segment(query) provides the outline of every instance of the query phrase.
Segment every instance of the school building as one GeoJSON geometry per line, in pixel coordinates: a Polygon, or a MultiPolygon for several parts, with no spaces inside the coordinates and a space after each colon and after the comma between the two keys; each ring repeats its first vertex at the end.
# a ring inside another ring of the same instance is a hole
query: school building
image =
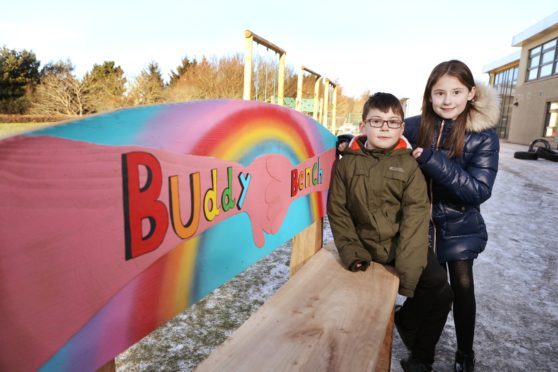
{"type": "Polygon", "coordinates": [[[500,138],[505,139],[512,143],[529,144],[536,138],[545,138],[554,145],[558,144],[557,128],[558,124],[558,11],[511,38],[512,46],[522,48],[518,52],[483,67],[483,72],[488,73],[490,77],[490,84],[499,91],[502,99],[500,120],[497,128],[500,138]]]}

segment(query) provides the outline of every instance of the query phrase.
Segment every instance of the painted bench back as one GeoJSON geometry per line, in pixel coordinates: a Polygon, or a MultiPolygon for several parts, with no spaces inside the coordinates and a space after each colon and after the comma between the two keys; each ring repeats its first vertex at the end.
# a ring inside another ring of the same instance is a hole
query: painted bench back
{"type": "Polygon", "coordinates": [[[98,368],[162,324],[290,239],[306,227],[325,215],[331,169],[335,156],[335,137],[314,120],[293,110],[273,105],[240,100],[216,100],[125,109],[58,125],[0,141],[0,327],[0,370],[78,370],[98,368]]]}

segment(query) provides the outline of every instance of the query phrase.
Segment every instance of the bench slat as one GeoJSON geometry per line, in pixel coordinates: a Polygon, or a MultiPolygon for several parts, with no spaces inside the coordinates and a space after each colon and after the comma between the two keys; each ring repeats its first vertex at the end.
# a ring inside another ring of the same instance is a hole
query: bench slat
{"type": "Polygon", "coordinates": [[[399,280],[393,269],[375,263],[365,272],[352,273],[342,267],[334,246],[329,246],[315,254],[303,268],[282,287],[223,344],[198,366],[197,371],[246,371],[250,370],[281,371],[313,370],[322,371],[370,371],[383,370],[379,363],[385,365],[385,340],[389,338],[389,348],[391,343],[392,316],[399,280]]]}

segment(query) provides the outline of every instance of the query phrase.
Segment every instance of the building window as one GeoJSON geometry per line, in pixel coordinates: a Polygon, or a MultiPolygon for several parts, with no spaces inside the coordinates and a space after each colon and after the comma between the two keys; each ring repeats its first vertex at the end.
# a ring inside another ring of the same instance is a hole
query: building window
{"type": "Polygon", "coordinates": [[[535,80],[558,74],[558,47],[557,49],[558,38],[556,38],[529,50],[529,58],[527,74],[527,81],[535,80]]]}
{"type": "Polygon", "coordinates": [[[509,126],[511,120],[512,110],[518,74],[518,67],[512,67],[494,74],[494,87],[499,93],[501,99],[500,114],[500,118],[496,128],[499,137],[504,139],[508,138],[509,126]]]}
{"type": "Polygon", "coordinates": [[[554,102],[547,102],[547,110],[544,131],[543,136],[547,138],[554,139],[556,135],[558,123],[558,101],[554,102]]]}

